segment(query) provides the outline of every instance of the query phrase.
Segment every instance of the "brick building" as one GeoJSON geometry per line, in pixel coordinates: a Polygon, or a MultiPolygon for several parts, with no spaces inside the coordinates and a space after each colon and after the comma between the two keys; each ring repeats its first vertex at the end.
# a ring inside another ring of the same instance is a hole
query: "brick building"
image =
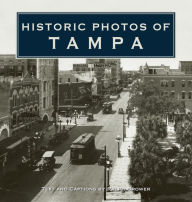
{"type": "Polygon", "coordinates": [[[97,89],[94,89],[95,82],[93,77],[92,72],[88,71],[79,72],[71,71],[60,71],[59,74],[59,107],[60,111],[66,111],[64,110],[72,111],[75,109],[79,110],[84,109],[85,109],[87,105],[91,105],[92,101],[92,97],[94,93],[97,89]]]}
{"type": "Polygon", "coordinates": [[[12,134],[22,128],[27,126],[31,124],[37,120],[39,120],[39,81],[35,78],[24,78],[24,79],[11,83],[10,90],[9,104],[10,106],[10,127],[12,134]]]}
{"type": "Polygon", "coordinates": [[[3,131],[3,135],[0,133],[0,140],[6,136],[10,136],[18,131],[24,127],[28,126],[33,122],[38,119],[47,120],[53,120],[57,111],[58,103],[58,61],[53,59],[48,60],[48,59],[43,60],[39,59],[16,59],[14,55],[0,55],[0,93],[1,97],[0,102],[0,119],[4,121],[0,121],[0,132],[3,131]],[[7,130],[7,135],[5,135],[5,127],[7,130]]]}
{"type": "Polygon", "coordinates": [[[184,72],[186,74],[192,74],[192,61],[180,61],[179,63],[179,67],[180,71],[184,72]]]}
{"type": "Polygon", "coordinates": [[[141,68],[142,70],[144,82],[153,83],[159,86],[160,92],[162,96],[165,95],[185,102],[186,108],[191,111],[192,109],[192,74],[186,74],[177,69],[171,69],[168,67],[163,65],[159,66],[148,66],[147,64],[141,68]]]}

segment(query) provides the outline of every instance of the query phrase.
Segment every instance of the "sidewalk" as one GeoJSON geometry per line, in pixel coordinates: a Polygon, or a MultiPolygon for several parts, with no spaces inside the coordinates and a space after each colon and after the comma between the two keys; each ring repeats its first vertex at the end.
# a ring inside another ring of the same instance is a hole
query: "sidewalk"
{"type": "MultiPolygon", "coordinates": [[[[60,117],[61,122],[62,120],[61,124],[62,128],[64,126],[67,128],[71,128],[77,125],[77,126],[80,125],[85,125],[87,122],[87,116],[81,116],[80,118],[76,118],[76,122],[75,124],[75,120],[74,116],[72,119],[69,117],[60,117]],[[68,123],[67,125],[67,121],[68,119],[68,123]],[[71,119],[71,123],[70,121],[71,119]]],[[[58,124],[59,126],[59,123],[58,124]]]]}
{"type": "Polygon", "coordinates": [[[110,187],[112,191],[106,193],[106,201],[115,202],[119,201],[124,202],[124,201],[141,202],[141,198],[140,194],[134,194],[133,191],[129,191],[126,189],[132,188],[130,184],[129,183],[129,179],[128,170],[130,162],[130,159],[128,155],[128,146],[132,147],[132,143],[135,137],[136,133],[136,127],[135,125],[136,119],[131,119],[130,124],[130,126],[126,128],[126,136],[125,140],[121,144],[120,150],[121,152],[121,157],[116,159],[116,160],[113,166],[112,172],[110,178],[110,187]],[[128,191],[123,192],[120,190],[124,189],[128,191]]]}

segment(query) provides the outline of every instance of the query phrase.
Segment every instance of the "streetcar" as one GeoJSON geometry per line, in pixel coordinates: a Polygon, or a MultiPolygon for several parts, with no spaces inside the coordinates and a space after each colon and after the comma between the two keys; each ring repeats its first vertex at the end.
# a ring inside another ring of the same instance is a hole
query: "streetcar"
{"type": "Polygon", "coordinates": [[[92,133],[88,133],[80,136],[73,142],[70,148],[70,158],[72,163],[75,162],[85,162],[89,160],[90,156],[94,155],[96,151],[95,144],[95,135],[91,134],[92,133]]]}

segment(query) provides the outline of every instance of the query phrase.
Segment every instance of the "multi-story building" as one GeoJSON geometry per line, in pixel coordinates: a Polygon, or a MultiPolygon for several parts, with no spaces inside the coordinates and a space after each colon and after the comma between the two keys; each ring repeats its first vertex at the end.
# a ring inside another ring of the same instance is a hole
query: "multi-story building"
{"type": "Polygon", "coordinates": [[[98,95],[102,96],[107,93],[114,92],[118,91],[118,89],[122,79],[122,68],[120,68],[120,59],[86,59],[86,64],[74,64],[73,66],[73,70],[78,72],[82,72],[87,71],[94,72],[94,75],[97,80],[97,85],[98,95]]]}
{"type": "Polygon", "coordinates": [[[40,82],[39,90],[40,94],[39,98],[39,114],[42,120],[47,121],[52,121],[56,119],[56,115],[58,108],[58,60],[56,59],[39,59],[35,61],[37,66],[37,78],[40,82]]]}
{"type": "Polygon", "coordinates": [[[21,80],[16,81],[12,83],[11,82],[10,91],[9,103],[10,111],[10,128],[12,135],[16,132],[17,133],[19,129],[21,129],[26,126],[31,124],[37,120],[39,120],[39,82],[36,78],[32,78],[28,77],[30,78],[24,78],[21,80]]]}
{"type": "Polygon", "coordinates": [[[179,63],[179,67],[180,71],[184,72],[186,74],[192,74],[192,61],[180,61],[179,63]]]}
{"type": "Polygon", "coordinates": [[[92,72],[88,71],[79,72],[71,71],[60,71],[59,74],[59,107],[60,111],[70,110],[71,112],[75,109],[79,110],[87,108],[85,107],[92,104],[92,97],[94,93],[97,89],[95,89],[96,82],[94,79],[92,72]]]}
{"type": "Polygon", "coordinates": [[[192,110],[192,74],[186,74],[177,69],[171,69],[168,67],[163,65],[159,66],[148,66],[147,64],[141,68],[142,70],[144,82],[148,82],[153,83],[159,86],[160,92],[162,96],[165,95],[179,100],[185,102],[186,108],[190,110],[192,110]]]}
{"type": "Polygon", "coordinates": [[[46,120],[53,120],[53,117],[55,117],[55,112],[57,111],[58,101],[57,94],[58,96],[58,87],[57,83],[58,79],[58,65],[57,60],[53,60],[25,59],[16,59],[14,55],[0,55],[0,93],[1,97],[0,102],[0,117],[1,121],[0,128],[0,140],[7,136],[8,138],[12,134],[16,133],[21,129],[29,125],[36,120],[40,118],[46,120]]]}

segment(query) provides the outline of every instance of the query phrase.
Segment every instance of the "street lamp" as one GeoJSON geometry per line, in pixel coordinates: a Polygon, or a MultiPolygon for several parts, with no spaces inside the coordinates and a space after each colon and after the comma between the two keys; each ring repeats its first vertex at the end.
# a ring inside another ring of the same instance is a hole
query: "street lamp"
{"type": "Polygon", "coordinates": [[[104,170],[104,200],[106,200],[106,146],[104,146],[104,153],[105,157],[104,170]]]}
{"type": "Polygon", "coordinates": [[[62,120],[58,120],[58,121],[60,125],[60,134],[61,132],[61,126],[62,120]]]}
{"type": "Polygon", "coordinates": [[[106,163],[106,165],[107,169],[106,167],[107,173],[107,188],[109,189],[110,186],[109,181],[109,173],[110,169],[112,166],[112,161],[111,160],[107,160],[106,163]]]}
{"type": "Polygon", "coordinates": [[[118,157],[121,157],[120,150],[120,143],[121,137],[118,135],[115,140],[117,141],[118,145],[118,157]]]}
{"type": "Polygon", "coordinates": [[[125,112],[123,112],[123,140],[124,142],[124,138],[126,137],[126,127],[125,116],[125,112]]]}
{"type": "Polygon", "coordinates": [[[74,111],[75,120],[75,124],[77,124],[77,110],[74,111]]]}

